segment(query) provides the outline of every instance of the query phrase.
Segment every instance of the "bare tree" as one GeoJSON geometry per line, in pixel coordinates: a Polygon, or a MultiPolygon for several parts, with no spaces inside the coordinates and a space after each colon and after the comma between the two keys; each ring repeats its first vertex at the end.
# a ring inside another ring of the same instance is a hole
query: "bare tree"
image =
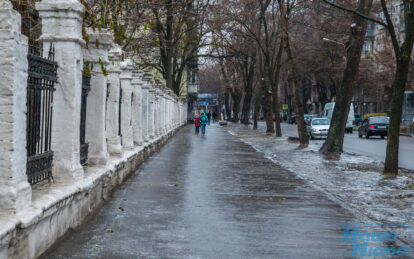
{"type": "MultiPolygon", "coordinates": [[[[341,84],[339,91],[340,93],[337,97],[328,135],[326,140],[320,150],[320,152],[327,154],[338,153],[343,152],[343,142],[348,115],[353,95],[353,89],[358,76],[360,62],[362,49],[364,43],[367,26],[367,20],[358,15],[354,15],[354,21],[350,28],[350,33],[346,48],[347,52],[347,61],[341,84]]],[[[359,0],[357,11],[362,14],[369,15],[372,4],[372,0],[359,0]]]]}
{"type": "Polygon", "coordinates": [[[285,3],[285,0],[278,0],[280,11],[280,17],[282,24],[283,44],[287,58],[288,81],[290,88],[293,94],[296,114],[296,120],[298,125],[298,129],[299,141],[301,146],[308,145],[309,140],[304,119],[304,107],[302,99],[301,99],[299,87],[296,74],[296,70],[294,61],[291,49],[289,31],[289,15],[292,8],[291,2],[288,0],[285,3]]]}
{"type": "Polygon", "coordinates": [[[414,42],[414,5],[408,0],[402,0],[403,4],[405,29],[403,40],[399,43],[397,32],[385,0],[381,0],[382,13],[384,13],[385,21],[380,20],[364,14],[356,10],[350,9],[340,5],[323,0],[324,1],[331,5],[376,23],[387,29],[393,48],[396,65],[394,80],[392,86],[392,92],[390,117],[390,124],[388,130],[387,146],[385,163],[384,168],[384,173],[398,174],[399,137],[401,120],[402,118],[402,107],[404,96],[404,92],[407,82],[411,58],[412,50],[414,42]]]}

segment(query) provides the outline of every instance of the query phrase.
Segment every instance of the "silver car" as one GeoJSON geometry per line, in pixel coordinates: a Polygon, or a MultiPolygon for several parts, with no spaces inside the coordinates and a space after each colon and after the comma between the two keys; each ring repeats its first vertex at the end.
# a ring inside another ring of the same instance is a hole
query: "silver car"
{"type": "Polygon", "coordinates": [[[327,137],[330,125],[330,122],[328,118],[313,118],[309,126],[308,127],[309,134],[311,138],[311,139],[320,138],[325,138],[327,137]]]}

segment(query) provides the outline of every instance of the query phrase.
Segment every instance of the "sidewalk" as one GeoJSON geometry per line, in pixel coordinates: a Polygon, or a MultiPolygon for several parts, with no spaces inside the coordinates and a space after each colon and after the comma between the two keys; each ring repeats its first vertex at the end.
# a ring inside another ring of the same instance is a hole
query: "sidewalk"
{"type": "Polygon", "coordinates": [[[343,224],[362,223],[359,218],[328,198],[326,194],[264,157],[265,156],[215,124],[207,127],[207,136],[195,136],[191,125],[180,130],[160,151],[151,158],[113,195],[113,199],[103,206],[97,214],[79,230],[74,231],[59,244],[41,258],[138,258],[142,257],[157,258],[345,258],[350,256],[352,251],[352,243],[340,242],[343,234],[343,224]]]}
{"type": "MultiPolygon", "coordinates": [[[[238,137],[242,141],[248,144],[274,162],[292,172],[298,177],[308,182],[311,186],[320,190],[333,200],[359,217],[362,222],[368,224],[405,225],[414,227],[414,177],[410,171],[402,171],[398,177],[386,177],[381,172],[383,166],[381,162],[365,156],[343,153],[338,161],[327,161],[318,151],[323,142],[317,141],[311,141],[306,149],[297,149],[298,143],[291,143],[286,136],[293,132],[285,133],[284,137],[280,138],[265,134],[265,128],[261,127],[257,130],[238,124],[230,124],[226,129],[233,135],[238,137]]],[[[405,226],[399,229],[401,238],[407,245],[410,241],[410,236],[405,226]]],[[[394,231],[395,227],[385,228],[394,231]]]]}

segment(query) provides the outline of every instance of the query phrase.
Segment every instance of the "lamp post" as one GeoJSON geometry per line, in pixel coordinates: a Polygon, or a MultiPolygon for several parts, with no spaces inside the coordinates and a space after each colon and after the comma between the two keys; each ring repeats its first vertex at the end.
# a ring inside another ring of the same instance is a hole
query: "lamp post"
{"type": "Polygon", "coordinates": [[[341,45],[345,47],[345,44],[337,41],[326,38],[322,38],[322,40],[327,42],[331,42],[341,45]]]}

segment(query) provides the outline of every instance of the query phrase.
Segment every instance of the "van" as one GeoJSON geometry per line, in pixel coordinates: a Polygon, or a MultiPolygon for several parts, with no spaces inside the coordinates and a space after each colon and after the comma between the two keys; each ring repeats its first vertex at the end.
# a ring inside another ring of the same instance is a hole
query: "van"
{"type": "MultiPolygon", "coordinates": [[[[353,128],[355,124],[355,118],[354,107],[352,103],[350,105],[350,109],[346,125],[346,132],[351,133],[353,132],[353,128]]],[[[322,116],[327,118],[331,121],[333,113],[334,108],[335,106],[335,102],[331,102],[326,104],[322,112],[322,116]]]]}

